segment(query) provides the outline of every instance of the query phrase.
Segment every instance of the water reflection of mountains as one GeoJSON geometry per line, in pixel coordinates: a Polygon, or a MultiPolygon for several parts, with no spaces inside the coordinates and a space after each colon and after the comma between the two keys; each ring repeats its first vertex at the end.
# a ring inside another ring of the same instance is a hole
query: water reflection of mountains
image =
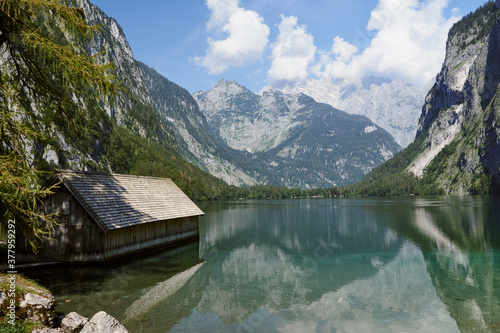
{"type": "MultiPolygon", "coordinates": [[[[443,331],[488,332],[500,331],[500,272],[500,244],[499,205],[490,203],[488,198],[464,198],[408,199],[380,200],[374,199],[277,201],[230,203],[209,203],[201,208],[207,213],[200,223],[199,257],[197,247],[189,244],[174,270],[183,271],[197,264],[200,257],[207,260],[183,286],[144,315],[130,320],[127,324],[133,332],[164,332],[170,330],[196,329],[196,323],[229,331],[241,331],[241,324],[264,312],[272,331],[283,331],[285,318],[300,318],[332,330],[341,328],[341,322],[347,320],[352,325],[364,323],[373,328],[380,323],[377,317],[391,322],[393,331],[423,331],[427,328],[435,331],[442,325],[443,331]]],[[[165,267],[172,263],[168,254],[129,264],[91,278],[97,281],[88,293],[125,281],[128,296],[115,300],[111,306],[118,320],[128,307],[172,275],[165,276],[165,267]],[[134,273],[142,277],[134,283],[134,273]],[[144,269],[149,269],[149,274],[141,274],[144,269]]],[[[73,277],[76,282],[89,277],[75,270],[73,277]]],[[[72,288],[61,281],[61,288],[72,288]]],[[[108,299],[114,298],[110,290],[108,299]]]]}
{"type": "Polygon", "coordinates": [[[202,232],[204,238],[200,240],[200,254],[207,262],[201,270],[211,270],[205,276],[206,280],[196,282],[207,286],[199,305],[198,310],[213,311],[228,324],[242,321],[264,305],[272,308],[285,309],[297,304],[310,304],[326,293],[333,292],[354,281],[374,276],[382,266],[394,259],[403,245],[403,240],[392,231],[380,227],[378,218],[362,207],[355,211],[341,200],[302,200],[298,205],[296,200],[287,204],[282,201],[253,202],[225,206],[223,202],[214,212],[209,223],[202,232]]]}
{"type": "Polygon", "coordinates": [[[500,209],[490,198],[456,197],[428,199],[395,199],[397,204],[372,200],[359,200],[359,210],[352,211],[353,201],[349,201],[350,208],[342,207],[342,200],[335,203],[329,202],[312,210],[307,209],[310,202],[301,203],[304,207],[298,211],[278,203],[262,203],[246,204],[249,210],[232,208],[219,210],[221,223],[212,223],[200,245],[201,253],[210,257],[211,248],[235,249],[215,263],[222,266],[221,278],[210,280],[207,289],[197,309],[214,311],[227,323],[239,322],[265,304],[271,308],[287,308],[296,304],[310,304],[326,293],[334,291],[354,281],[372,276],[395,256],[405,240],[410,240],[422,250],[428,273],[439,297],[446,305],[461,331],[496,331],[500,329],[500,280],[498,276],[500,237],[500,227],[498,220],[500,209]],[[245,297],[237,292],[250,285],[255,306],[242,305],[245,297]],[[367,257],[356,255],[370,252],[381,253],[367,262],[367,257]],[[254,214],[253,218],[245,224],[239,214],[254,214]],[[278,290],[294,290],[288,295],[280,295],[278,290]],[[357,265],[358,276],[353,277],[351,269],[357,265]],[[301,223],[308,220],[316,223],[301,223]],[[291,284],[283,289],[283,284],[291,284]]]}
{"type": "MultiPolygon", "coordinates": [[[[500,201],[490,197],[453,197],[430,201],[422,200],[407,202],[403,200],[396,210],[396,218],[386,220],[388,226],[396,230],[398,234],[411,240],[422,249],[428,271],[438,295],[446,305],[461,331],[466,332],[500,332],[500,280],[498,267],[500,267],[500,201]],[[409,205],[414,207],[408,209],[409,205]]],[[[377,210],[376,205],[372,209],[377,210]]]]}

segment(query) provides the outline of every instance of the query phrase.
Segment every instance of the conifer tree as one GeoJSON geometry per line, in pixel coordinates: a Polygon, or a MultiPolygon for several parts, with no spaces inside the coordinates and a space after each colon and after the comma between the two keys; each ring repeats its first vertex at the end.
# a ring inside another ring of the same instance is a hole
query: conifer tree
{"type": "Polygon", "coordinates": [[[50,231],[54,224],[54,217],[44,213],[40,206],[40,200],[51,192],[52,188],[43,188],[39,182],[40,172],[33,163],[36,156],[36,143],[44,137],[51,135],[50,127],[54,120],[72,122],[72,111],[81,107],[79,97],[84,96],[93,98],[98,101],[107,100],[106,96],[111,96],[118,90],[112,62],[104,64],[96,60],[99,55],[89,55],[86,51],[89,41],[100,27],[86,24],[83,10],[72,0],[0,0],[0,197],[0,217],[4,227],[9,219],[16,221],[16,232],[34,249],[40,240],[50,235],[50,231]]]}

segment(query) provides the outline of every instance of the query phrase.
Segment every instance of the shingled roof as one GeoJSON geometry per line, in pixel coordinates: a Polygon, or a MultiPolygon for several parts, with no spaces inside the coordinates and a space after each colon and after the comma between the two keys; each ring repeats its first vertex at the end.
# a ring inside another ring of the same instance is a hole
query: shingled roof
{"type": "Polygon", "coordinates": [[[128,175],[93,173],[58,170],[48,183],[61,182],[84,208],[101,228],[105,232],[120,228],[164,220],[194,216],[199,216],[204,214],[171,179],[128,175]]]}

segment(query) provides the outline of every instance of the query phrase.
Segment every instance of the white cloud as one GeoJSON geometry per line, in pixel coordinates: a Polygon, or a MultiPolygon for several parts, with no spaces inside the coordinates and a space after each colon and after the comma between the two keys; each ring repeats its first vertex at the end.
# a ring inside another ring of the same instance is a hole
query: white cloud
{"type": "Polygon", "coordinates": [[[459,18],[456,11],[452,10],[452,18],[446,19],[442,13],[448,4],[448,0],[430,0],[426,1],[412,0],[380,0],[377,6],[372,12],[367,27],[367,32],[358,31],[358,35],[355,41],[358,45],[346,42],[341,38],[335,37],[331,51],[327,53],[323,52],[320,62],[316,66],[316,75],[340,78],[351,78],[373,73],[384,76],[397,77],[417,85],[423,85],[433,78],[439,70],[444,59],[447,35],[450,28],[459,18]],[[366,47],[361,53],[357,54],[358,49],[366,47]]]}
{"type": "Polygon", "coordinates": [[[335,56],[337,60],[345,62],[350,61],[354,55],[358,52],[358,48],[352,44],[348,43],[344,39],[337,36],[337,37],[334,38],[334,42],[332,47],[331,49],[331,53],[335,56]]]}
{"type": "Polygon", "coordinates": [[[314,39],[312,35],[306,32],[306,26],[298,26],[298,19],[293,16],[286,17],[281,14],[281,21],[278,26],[279,34],[276,41],[271,45],[272,49],[272,53],[271,57],[272,61],[271,67],[268,72],[268,77],[273,81],[293,81],[307,78],[309,74],[308,70],[310,65],[315,60],[316,48],[314,45],[314,39]]]}
{"type": "Polygon", "coordinates": [[[358,48],[354,45],[337,36],[334,39],[330,52],[321,51],[321,57],[319,62],[314,67],[313,72],[319,76],[325,76],[337,78],[346,78],[352,76],[357,76],[352,73],[354,69],[352,65],[348,67],[348,64],[358,52],[358,48]],[[331,60],[333,55],[335,60],[331,60]]]}
{"type": "Polygon", "coordinates": [[[239,0],[207,0],[207,6],[211,12],[211,17],[207,25],[208,30],[224,34],[227,38],[218,40],[208,37],[209,47],[204,57],[194,57],[194,61],[198,64],[204,67],[212,74],[219,74],[225,71],[231,67],[236,68],[260,60],[268,44],[268,38],[270,31],[269,27],[263,23],[263,18],[256,12],[239,7],[239,0]]]}

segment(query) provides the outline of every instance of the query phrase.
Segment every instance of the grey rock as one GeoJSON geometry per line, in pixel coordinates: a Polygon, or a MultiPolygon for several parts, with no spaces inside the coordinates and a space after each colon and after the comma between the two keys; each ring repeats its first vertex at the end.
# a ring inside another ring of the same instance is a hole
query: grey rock
{"type": "Polygon", "coordinates": [[[61,323],[61,327],[67,332],[73,333],[77,333],[81,331],[85,325],[89,320],[89,319],[75,312],[71,312],[63,319],[61,323]]]}
{"type": "Polygon", "coordinates": [[[193,96],[206,117],[212,133],[233,149],[256,158],[251,163],[256,166],[261,166],[260,177],[264,183],[280,186],[306,188],[345,185],[361,180],[362,176],[394,155],[400,148],[391,135],[364,116],[352,115],[316,100],[302,93],[287,93],[277,90],[265,90],[258,95],[234,81],[221,80],[211,90],[204,92],[196,92],[193,96]],[[274,176],[269,177],[267,171],[274,176]],[[303,167],[293,167],[299,164],[303,167]]]}
{"type": "Polygon", "coordinates": [[[45,325],[52,326],[53,322],[52,311],[54,304],[54,298],[52,295],[44,293],[41,295],[29,292],[27,292],[24,296],[19,303],[20,308],[24,309],[26,318],[31,321],[40,323],[45,325]]]}
{"type": "Polygon", "coordinates": [[[22,308],[29,306],[37,307],[41,306],[48,310],[52,308],[54,304],[54,300],[53,296],[49,295],[43,296],[29,292],[24,295],[24,300],[21,301],[20,306],[22,308]]]}
{"type": "Polygon", "coordinates": [[[100,333],[129,333],[129,331],[113,317],[105,312],[104,311],[100,311],[91,318],[89,322],[87,322],[81,331],[81,333],[89,333],[93,332],[100,333]]]}
{"type": "MultiPolygon", "coordinates": [[[[334,79],[324,77],[319,79],[311,78],[302,82],[278,88],[285,93],[303,93],[313,98],[318,102],[325,103],[348,113],[365,116],[377,125],[389,132],[402,147],[406,147],[414,140],[418,121],[426,95],[430,87],[417,87],[400,80],[390,80],[378,77],[369,76],[360,80],[334,79]]],[[[266,86],[263,90],[270,88],[266,86]]]]}

